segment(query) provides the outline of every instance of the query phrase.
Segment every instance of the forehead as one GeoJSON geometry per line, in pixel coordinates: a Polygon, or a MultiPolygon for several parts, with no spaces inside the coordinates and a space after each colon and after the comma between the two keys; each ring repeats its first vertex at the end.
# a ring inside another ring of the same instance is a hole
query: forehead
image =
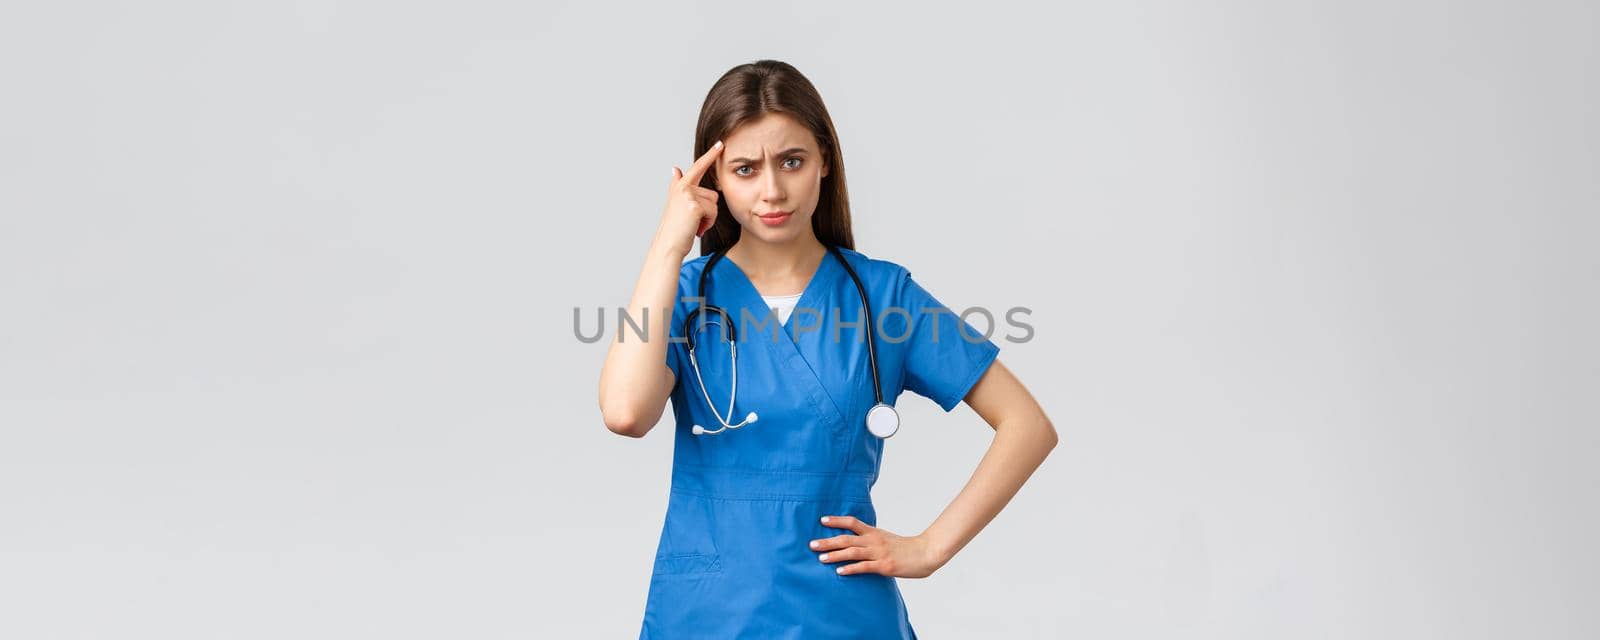
{"type": "Polygon", "coordinates": [[[777,153],[795,146],[815,150],[818,146],[814,135],[806,127],[793,117],[783,113],[767,113],[757,119],[739,126],[726,136],[724,158],[736,157],[759,158],[769,153],[777,153]]]}

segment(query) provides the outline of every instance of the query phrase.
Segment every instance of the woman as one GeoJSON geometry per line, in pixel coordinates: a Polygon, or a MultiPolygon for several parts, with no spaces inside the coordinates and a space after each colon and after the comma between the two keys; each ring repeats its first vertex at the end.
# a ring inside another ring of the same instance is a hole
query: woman
{"type": "Polygon", "coordinates": [[[1027,390],[997,359],[998,346],[949,312],[899,265],[854,251],[842,156],[832,121],[813,85],[788,63],[765,60],[732,68],[713,86],[703,104],[695,138],[696,160],[686,173],[674,167],[667,202],[628,309],[645,337],[629,340],[623,331],[610,347],[600,377],[600,405],[606,426],[619,434],[641,438],[657,421],[670,397],[676,424],[671,489],[647,597],[640,638],[916,638],[894,578],[925,578],[943,565],[1001,510],[1058,441],[1054,428],[1027,390]],[[899,423],[874,405],[892,404],[903,389],[928,397],[950,412],[963,398],[997,433],[972,478],[939,517],[918,535],[902,536],[877,526],[869,491],[878,474],[886,433],[899,423]],[[697,235],[702,256],[683,263],[697,235]],[[702,279],[705,303],[725,309],[725,316],[699,306],[702,279]],[[874,337],[863,320],[869,308],[878,329],[874,337]]]}

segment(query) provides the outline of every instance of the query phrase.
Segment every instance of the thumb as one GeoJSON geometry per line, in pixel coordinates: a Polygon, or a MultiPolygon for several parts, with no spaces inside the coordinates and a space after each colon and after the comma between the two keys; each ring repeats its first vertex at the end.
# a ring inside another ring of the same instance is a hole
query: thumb
{"type": "Polygon", "coordinates": [[[673,167],[673,180],[675,181],[682,178],[683,175],[680,169],[675,165],[673,167]]]}

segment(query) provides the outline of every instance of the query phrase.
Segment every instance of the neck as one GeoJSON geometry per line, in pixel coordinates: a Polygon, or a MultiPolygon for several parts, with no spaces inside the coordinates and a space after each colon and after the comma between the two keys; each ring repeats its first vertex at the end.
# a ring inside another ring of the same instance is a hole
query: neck
{"type": "Polygon", "coordinates": [[[726,252],[726,259],[732,260],[749,276],[758,280],[775,279],[798,275],[804,276],[813,272],[820,261],[826,257],[827,249],[813,234],[806,234],[790,242],[778,244],[765,242],[754,237],[754,234],[744,233],[726,252]]]}

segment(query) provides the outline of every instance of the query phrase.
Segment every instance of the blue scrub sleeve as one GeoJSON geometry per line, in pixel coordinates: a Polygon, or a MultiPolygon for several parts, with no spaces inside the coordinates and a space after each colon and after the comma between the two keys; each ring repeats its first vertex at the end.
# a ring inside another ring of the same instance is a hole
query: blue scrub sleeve
{"type": "Polygon", "coordinates": [[[666,333],[668,340],[665,351],[665,364],[674,374],[680,384],[684,369],[687,364],[687,355],[686,346],[682,341],[680,325],[681,326],[685,312],[681,303],[675,302],[672,307],[672,311],[666,333]]]}
{"type": "Polygon", "coordinates": [[[903,277],[900,300],[902,307],[909,316],[910,329],[905,343],[904,388],[934,401],[947,413],[960,403],[998,355],[999,346],[982,332],[939,301],[906,272],[903,277]]]}
{"type": "Polygon", "coordinates": [[[678,353],[678,345],[672,343],[670,337],[666,348],[665,361],[667,368],[673,372],[676,377],[681,377],[680,371],[682,370],[680,366],[681,357],[678,353]]]}

